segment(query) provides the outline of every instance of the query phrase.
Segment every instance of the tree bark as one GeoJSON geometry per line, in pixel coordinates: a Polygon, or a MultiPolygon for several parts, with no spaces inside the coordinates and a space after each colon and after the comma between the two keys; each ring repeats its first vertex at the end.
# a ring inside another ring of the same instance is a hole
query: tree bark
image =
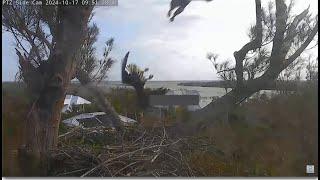
{"type": "Polygon", "coordinates": [[[56,31],[56,42],[54,48],[50,53],[48,60],[42,62],[39,67],[33,67],[27,57],[23,56],[17,51],[19,57],[19,61],[22,71],[22,75],[30,93],[34,94],[34,101],[27,117],[26,132],[26,144],[20,151],[23,169],[26,176],[45,176],[48,172],[49,159],[50,151],[57,147],[57,142],[61,111],[68,86],[74,73],[76,65],[75,57],[82,43],[87,24],[88,19],[92,11],[92,7],[58,7],[56,31]]]}
{"type": "Polygon", "coordinates": [[[265,87],[271,87],[275,80],[284,69],[288,67],[291,63],[297,59],[310,43],[318,32],[318,20],[308,36],[298,49],[289,57],[286,60],[286,56],[291,46],[293,39],[297,34],[295,30],[300,21],[307,15],[309,9],[307,9],[294,18],[293,23],[290,24],[289,29],[287,29],[287,16],[286,12],[287,8],[285,2],[282,0],[276,0],[276,31],[273,39],[273,43],[271,55],[269,58],[270,64],[264,74],[258,78],[249,80],[247,82],[243,82],[243,76],[242,62],[248,52],[257,48],[261,47],[262,29],[262,12],[260,0],[256,0],[256,39],[248,43],[239,50],[234,53],[236,64],[237,84],[235,88],[224,96],[213,102],[204,108],[191,114],[194,119],[204,123],[221,118],[226,119],[228,112],[232,111],[233,108],[244,100],[265,87]],[[285,36],[285,32],[287,32],[287,36],[285,36]]]}
{"type": "Polygon", "coordinates": [[[266,75],[269,73],[266,73],[266,74],[256,79],[245,82],[243,86],[239,88],[237,87],[232,90],[228,93],[220,98],[212,102],[205,107],[199,110],[194,112],[190,115],[193,117],[191,118],[196,120],[196,122],[199,122],[198,127],[199,128],[205,127],[208,124],[206,123],[210,123],[214,120],[226,120],[227,118],[228,113],[231,111],[238,105],[246,99],[255,93],[263,89],[265,88],[263,87],[269,86],[273,83],[276,76],[271,76],[273,77],[266,75]]]}
{"type": "Polygon", "coordinates": [[[140,107],[143,109],[145,109],[148,105],[148,100],[144,90],[144,87],[143,86],[138,84],[139,85],[135,85],[134,87],[137,95],[138,105],[140,107]]]}
{"type": "Polygon", "coordinates": [[[43,176],[47,175],[47,171],[49,168],[49,163],[48,159],[50,151],[54,149],[57,145],[57,141],[61,112],[63,105],[64,99],[63,95],[58,101],[54,102],[53,106],[44,108],[37,103],[34,104],[27,118],[26,131],[26,145],[23,150],[22,148],[24,157],[20,157],[25,160],[22,162],[24,175],[29,176],[43,176]]]}

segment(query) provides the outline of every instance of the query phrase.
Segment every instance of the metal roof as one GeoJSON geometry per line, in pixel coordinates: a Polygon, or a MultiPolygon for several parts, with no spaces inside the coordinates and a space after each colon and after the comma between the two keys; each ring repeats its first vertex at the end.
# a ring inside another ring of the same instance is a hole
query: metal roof
{"type": "Polygon", "coordinates": [[[65,99],[64,104],[72,105],[73,104],[91,104],[91,102],[81,97],[72,95],[66,95],[65,99]]]}
{"type": "MultiPolygon", "coordinates": [[[[106,115],[106,113],[104,112],[94,112],[92,113],[88,113],[80,114],[64,120],[61,122],[68,124],[66,125],[74,126],[78,126],[80,125],[79,120],[83,121],[89,121],[93,119],[95,119],[102,123],[103,124],[108,123],[110,123],[105,121],[108,121],[107,117],[105,117],[102,115],[106,115]],[[103,116],[103,117],[96,118],[98,117],[96,116],[103,116]]],[[[125,116],[119,115],[121,121],[125,123],[136,123],[137,121],[133,119],[129,118],[125,116]]]]}
{"type": "Polygon", "coordinates": [[[81,97],[72,95],[66,95],[64,102],[64,106],[62,110],[62,112],[71,111],[71,106],[74,105],[89,104],[91,104],[91,102],[81,97]]]}
{"type": "Polygon", "coordinates": [[[170,90],[165,94],[168,95],[200,95],[198,91],[196,90],[180,89],[176,90],[170,90]]]}

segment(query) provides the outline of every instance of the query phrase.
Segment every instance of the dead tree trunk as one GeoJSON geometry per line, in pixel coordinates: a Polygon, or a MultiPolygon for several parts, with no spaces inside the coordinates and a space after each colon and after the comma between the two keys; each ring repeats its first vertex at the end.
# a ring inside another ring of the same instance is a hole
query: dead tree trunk
{"type": "Polygon", "coordinates": [[[24,148],[21,150],[25,160],[28,161],[32,160],[34,164],[28,165],[28,162],[22,162],[25,166],[24,170],[26,175],[46,175],[48,168],[48,158],[51,150],[55,149],[57,145],[58,131],[60,120],[60,114],[62,109],[66,91],[70,83],[73,74],[75,70],[76,61],[74,60],[83,38],[89,16],[93,7],[58,7],[57,14],[57,23],[55,27],[55,37],[56,42],[54,47],[50,53],[48,60],[41,62],[40,67],[34,67],[30,62],[26,56],[22,56],[20,52],[17,50],[23,78],[30,92],[35,95],[33,104],[27,117],[26,138],[27,140],[24,148]]]}
{"type": "Polygon", "coordinates": [[[308,9],[305,10],[293,19],[292,23],[287,24],[287,20],[288,16],[287,11],[287,7],[283,0],[276,0],[276,15],[275,32],[271,54],[269,58],[270,64],[264,74],[257,78],[246,81],[243,80],[243,62],[247,53],[250,51],[261,47],[262,33],[262,12],[260,0],[256,0],[256,16],[255,39],[248,43],[239,50],[234,53],[236,64],[235,70],[237,75],[237,83],[235,88],[224,96],[213,102],[204,108],[192,114],[193,119],[203,122],[209,122],[221,118],[227,118],[227,115],[234,107],[253,94],[263,89],[272,85],[281,72],[289,66],[292,62],[296,60],[307,47],[314,38],[318,32],[318,24],[317,20],[314,27],[310,30],[305,39],[294,53],[287,57],[286,57],[293,43],[293,39],[297,36],[298,32],[297,28],[299,24],[308,13],[308,9]]]}
{"type": "Polygon", "coordinates": [[[256,92],[260,91],[260,90],[264,89],[267,85],[272,84],[273,80],[269,79],[265,76],[263,76],[259,78],[248,82],[244,84],[241,88],[235,88],[225,95],[218,99],[212,102],[204,108],[197,111],[192,114],[193,119],[197,119],[197,121],[201,121],[205,123],[208,122],[222,118],[227,118],[227,113],[231,111],[238,105],[246,99],[248,98],[256,92]]]}
{"type": "Polygon", "coordinates": [[[57,141],[58,133],[60,118],[60,112],[62,108],[64,98],[62,98],[54,103],[52,107],[48,107],[48,109],[44,109],[41,105],[35,104],[30,114],[27,118],[26,131],[26,138],[25,155],[28,157],[24,157],[27,162],[23,162],[24,166],[24,175],[46,175],[48,168],[48,153],[52,150],[57,146],[57,141]]]}

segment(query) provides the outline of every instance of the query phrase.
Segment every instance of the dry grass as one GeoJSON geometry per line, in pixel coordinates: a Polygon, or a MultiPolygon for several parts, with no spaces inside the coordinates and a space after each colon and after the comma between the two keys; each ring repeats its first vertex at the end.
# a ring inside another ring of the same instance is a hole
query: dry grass
{"type": "MultiPolygon", "coordinates": [[[[128,127],[121,139],[112,131],[101,131],[97,129],[89,129],[85,130],[77,129],[71,132],[67,128],[59,138],[59,147],[53,154],[53,161],[50,172],[51,176],[160,176],[308,176],[305,172],[305,164],[315,164],[315,172],[318,172],[318,95],[317,88],[312,87],[303,89],[293,94],[274,96],[269,99],[254,98],[236,109],[230,116],[229,123],[222,123],[215,121],[212,126],[192,137],[180,137],[174,127],[166,127],[164,132],[163,123],[154,117],[146,117],[139,127],[128,127]]],[[[11,90],[3,92],[3,134],[3,164],[4,176],[19,175],[19,166],[14,158],[18,147],[23,141],[23,121],[28,105],[28,101],[12,94],[11,90]]],[[[183,124],[188,117],[183,109],[178,109],[174,116],[168,116],[165,125],[169,126],[173,120],[183,124]]],[[[120,97],[113,98],[111,102],[119,101],[120,105],[118,110],[122,112],[131,110],[129,106],[122,102],[121,94],[114,94],[120,97]]],[[[133,101],[131,96],[127,102],[133,101]]],[[[126,113],[134,115],[134,111],[126,113]]]]}
{"type": "MultiPolygon", "coordinates": [[[[235,166],[239,163],[245,172],[240,172],[235,176],[240,176],[247,171],[250,176],[308,176],[305,171],[306,164],[314,164],[317,172],[318,166],[318,148],[317,144],[318,140],[317,136],[318,132],[317,89],[311,89],[307,88],[290,95],[276,95],[269,99],[253,99],[239,107],[232,113],[228,124],[223,124],[217,121],[201,135],[214,139],[216,147],[225,153],[225,157],[235,166]]],[[[207,173],[213,172],[209,169],[207,173]]],[[[317,173],[311,175],[316,177],[317,173]]],[[[203,162],[204,166],[207,163],[203,162]]]]}
{"type": "Polygon", "coordinates": [[[179,148],[187,141],[179,138],[175,139],[171,139],[164,128],[158,128],[148,131],[142,128],[136,127],[131,129],[127,129],[121,140],[117,139],[115,132],[103,129],[75,129],[63,135],[60,135],[59,147],[53,154],[52,176],[79,176],[83,177],[88,176],[100,177],[129,176],[192,176],[192,171],[179,148]],[[111,137],[114,141],[110,140],[102,141],[97,145],[97,139],[107,137],[111,137]]]}
{"type": "Polygon", "coordinates": [[[2,100],[3,105],[2,112],[2,130],[3,128],[2,135],[3,139],[2,143],[3,147],[2,156],[2,165],[3,175],[5,176],[20,175],[20,169],[18,163],[18,149],[25,141],[24,136],[25,122],[23,117],[27,115],[28,101],[22,97],[18,96],[12,94],[12,89],[7,89],[9,90],[4,90],[2,95],[3,101],[2,100]]]}

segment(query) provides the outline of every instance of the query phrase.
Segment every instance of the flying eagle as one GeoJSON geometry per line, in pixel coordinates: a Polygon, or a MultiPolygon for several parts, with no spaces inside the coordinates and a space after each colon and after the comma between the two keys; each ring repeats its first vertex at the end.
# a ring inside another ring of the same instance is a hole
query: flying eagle
{"type": "MultiPolygon", "coordinates": [[[[185,8],[192,0],[171,0],[170,6],[170,10],[169,10],[167,15],[169,15],[167,16],[171,18],[170,19],[171,22],[175,20],[173,19],[178,15],[183,12],[185,8]],[[172,17],[170,17],[171,15],[172,12],[172,11],[177,8],[177,9],[172,16],[172,17]]],[[[209,2],[209,1],[213,1],[211,0],[203,0],[209,2]]]]}
{"type": "Polygon", "coordinates": [[[182,12],[183,12],[185,8],[191,1],[192,0],[172,0],[170,4],[170,10],[168,12],[168,17],[170,17],[170,18],[171,23],[173,20],[174,22],[174,18],[182,12]],[[172,17],[169,16],[171,16],[172,11],[176,8],[178,9],[174,12],[174,13],[172,17]]]}

